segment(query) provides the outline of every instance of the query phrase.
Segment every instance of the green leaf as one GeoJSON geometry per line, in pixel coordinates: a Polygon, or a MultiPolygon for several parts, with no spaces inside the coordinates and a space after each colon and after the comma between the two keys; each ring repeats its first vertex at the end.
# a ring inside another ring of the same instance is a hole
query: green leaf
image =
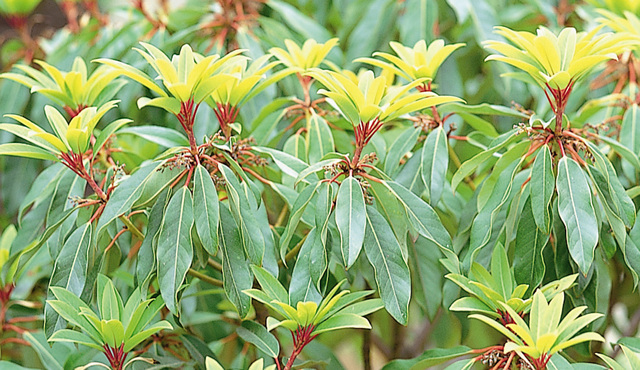
{"type": "Polygon", "coordinates": [[[495,318],[499,318],[501,316],[493,310],[479,299],[474,297],[463,297],[456,300],[449,308],[449,310],[454,311],[469,312],[473,312],[482,313],[483,315],[495,318]]]}
{"type": "Polygon", "coordinates": [[[290,211],[290,216],[285,228],[280,239],[280,256],[283,261],[289,247],[289,244],[295,232],[307,206],[315,194],[320,184],[319,182],[315,184],[308,186],[302,190],[296,199],[292,209],[290,211]]]}
{"type": "Polygon", "coordinates": [[[564,157],[558,162],[558,174],[556,184],[558,195],[558,212],[566,228],[567,241],[570,254],[573,259],[578,265],[581,271],[586,277],[594,257],[594,250],[598,241],[598,224],[592,202],[591,195],[591,190],[582,169],[572,158],[564,157]]]}
{"type": "Polygon", "coordinates": [[[472,349],[466,346],[451,347],[453,348],[443,349],[439,348],[427,350],[421,355],[415,358],[406,360],[394,360],[390,362],[383,367],[383,370],[417,369],[427,369],[451,360],[468,354],[472,353],[472,349]]]}
{"type": "Polygon", "coordinates": [[[277,0],[270,0],[266,3],[283,17],[286,23],[294,30],[307,39],[314,39],[319,42],[324,42],[330,39],[331,35],[327,30],[315,21],[302,13],[293,6],[287,3],[277,0]]]}
{"type": "Polygon", "coordinates": [[[412,273],[413,286],[412,286],[416,302],[425,310],[431,319],[436,315],[442,304],[444,281],[442,267],[439,260],[442,256],[436,243],[420,235],[414,243],[409,243],[410,264],[412,273]]]}
{"type": "Polygon", "coordinates": [[[324,184],[328,186],[321,189],[321,193],[324,193],[324,199],[321,198],[322,194],[319,196],[318,201],[327,200],[328,198],[329,204],[325,203],[326,208],[325,209],[326,213],[322,214],[321,213],[320,207],[316,207],[316,217],[324,218],[320,220],[316,220],[317,227],[317,234],[311,241],[309,252],[309,271],[311,279],[318,289],[322,289],[320,287],[322,278],[327,268],[327,251],[325,247],[327,237],[332,198],[330,192],[324,191],[324,189],[330,189],[330,184],[324,184]],[[328,192],[329,197],[326,196],[328,192]]]}
{"type": "Polygon", "coordinates": [[[194,201],[193,205],[195,224],[198,235],[206,251],[211,255],[216,255],[218,244],[219,206],[218,194],[210,174],[202,165],[197,165],[194,176],[194,186],[193,191],[194,201]]]}
{"type": "MultiPolygon", "coordinates": [[[[93,229],[91,224],[86,223],[74,231],[64,244],[55,262],[50,281],[50,286],[61,287],[67,290],[76,296],[80,296],[84,289],[88,274],[89,258],[88,254],[92,239],[93,229]]],[[[62,319],[54,312],[50,310],[45,310],[45,330],[50,337],[56,329],[60,328],[64,325],[62,319]]]]}
{"type": "MultiPolygon", "coordinates": [[[[524,160],[524,154],[531,146],[530,142],[525,140],[518,143],[507,149],[496,162],[488,176],[484,180],[480,189],[477,195],[477,208],[480,210],[484,209],[489,200],[494,193],[495,188],[501,186],[496,182],[498,182],[506,169],[513,169],[513,163],[522,163],[524,160]]],[[[517,171],[518,167],[517,165],[514,170],[517,171]]]]}
{"type": "Polygon", "coordinates": [[[171,324],[167,321],[163,320],[153,324],[147,328],[138,332],[126,341],[123,349],[126,353],[130,351],[136,346],[143,341],[149,338],[154,334],[164,329],[168,330],[172,330],[173,328],[171,324]]]}
{"type": "Polygon", "coordinates": [[[232,214],[240,231],[240,236],[244,249],[253,264],[261,265],[264,256],[265,246],[265,241],[261,231],[256,220],[257,206],[252,200],[253,195],[249,194],[245,191],[247,186],[246,182],[240,183],[232,171],[225,164],[220,164],[219,168],[226,182],[226,186],[229,202],[229,207],[232,214]]]}
{"type": "Polygon", "coordinates": [[[255,151],[267,154],[271,157],[278,168],[284,173],[294,178],[296,178],[302,171],[308,167],[306,163],[299,159],[291,155],[281,151],[266,147],[253,147],[252,149],[255,151]]]}
{"type": "MultiPolygon", "coordinates": [[[[471,229],[470,242],[470,250],[474,253],[489,243],[494,232],[495,225],[501,225],[498,221],[502,208],[509,198],[512,190],[515,176],[519,169],[522,160],[511,162],[513,163],[502,171],[494,186],[490,187],[491,193],[484,206],[478,213],[474,219],[471,229]]],[[[487,185],[486,182],[483,187],[487,185]]]]}
{"type": "Polygon", "coordinates": [[[110,279],[100,273],[98,276],[98,291],[97,298],[99,306],[101,318],[105,320],[121,320],[121,314],[124,310],[121,297],[110,279]]]}
{"type": "Polygon", "coordinates": [[[547,145],[543,145],[536,157],[531,170],[531,183],[530,187],[531,197],[531,206],[535,223],[539,229],[549,234],[551,225],[550,212],[550,204],[554,193],[555,185],[552,163],[551,153],[547,145]]]}
{"type": "Polygon", "coordinates": [[[335,209],[335,214],[336,224],[340,237],[340,249],[342,258],[342,262],[347,269],[354,264],[361,250],[365,236],[366,212],[364,197],[359,181],[353,177],[348,177],[340,185],[337,195],[335,209]]]}
{"type": "Polygon", "coordinates": [[[59,161],[57,157],[49,151],[43,149],[32,145],[17,143],[10,143],[6,144],[0,144],[0,155],[7,155],[39,159],[55,161],[59,161]]]}
{"type": "Polygon", "coordinates": [[[319,171],[324,171],[324,168],[331,166],[343,160],[345,158],[339,158],[331,157],[333,158],[326,159],[312,164],[301,172],[296,178],[294,185],[297,186],[299,182],[304,180],[311,175],[319,171]]]}
{"type": "MultiPolygon", "coordinates": [[[[632,153],[637,155],[640,154],[640,107],[635,103],[630,107],[628,108],[624,114],[620,127],[620,132],[619,136],[620,144],[629,149],[632,153]]],[[[628,161],[624,161],[622,166],[625,174],[632,175],[631,177],[635,179],[635,174],[638,170],[636,166],[636,169],[629,165],[628,161]]]]}
{"type": "Polygon", "coordinates": [[[438,127],[427,136],[422,153],[422,159],[421,172],[422,178],[429,192],[429,198],[431,205],[435,207],[438,203],[443,192],[449,160],[448,152],[447,135],[442,127],[438,127]]]}
{"type": "Polygon", "coordinates": [[[422,172],[421,167],[423,146],[422,148],[420,148],[411,155],[403,166],[398,174],[395,178],[395,181],[405,187],[417,196],[421,196],[425,189],[425,185],[421,175],[422,172]]]}
{"type": "Polygon", "coordinates": [[[455,102],[440,106],[439,110],[443,113],[452,113],[450,112],[459,113],[463,112],[466,113],[470,113],[476,115],[499,116],[506,116],[524,118],[528,118],[528,115],[516,109],[499,105],[494,105],[485,103],[476,105],[469,105],[455,102]]]}
{"type": "Polygon", "coordinates": [[[116,131],[126,124],[133,121],[129,119],[120,119],[111,123],[101,131],[97,137],[95,142],[93,146],[93,158],[95,158],[98,153],[110,137],[116,131]]]}
{"type": "Polygon", "coordinates": [[[94,61],[100,63],[105,64],[117,69],[124,75],[132,79],[148,88],[161,96],[167,96],[164,90],[154,83],[152,79],[147,75],[139,70],[125,63],[118,61],[104,58],[102,59],[98,59],[94,61]]]}
{"type": "Polygon", "coordinates": [[[433,32],[433,28],[438,19],[438,7],[437,3],[430,2],[427,0],[407,0],[404,5],[405,7],[399,16],[398,27],[400,34],[400,42],[406,45],[413,45],[420,40],[426,40],[428,44],[434,37],[433,32]]]}
{"type": "Polygon", "coordinates": [[[223,274],[223,286],[227,296],[237,309],[240,317],[245,317],[249,312],[251,298],[242,291],[252,288],[253,278],[245,257],[241,242],[238,228],[230,212],[225,205],[220,208],[221,213],[219,239],[219,247],[222,254],[223,274]]]}
{"type": "Polygon", "coordinates": [[[161,228],[165,209],[170,199],[171,191],[168,189],[159,195],[158,199],[151,208],[144,240],[143,240],[137,255],[136,276],[137,285],[145,285],[152,274],[156,269],[156,251],[159,233],[161,228]]]}
{"type": "Polygon", "coordinates": [[[76,331],[67,329],[63,329],[55,332],[49,339],[49,342],[68,342],[81,344],[98,350],[102,351],[104,350],[99,343],[97,343],[88,336],[83,333],[76,331]]]}
{"type": "Polygon", "coordinates": [[[313,268],[311,261],[311,256],[313,249],[324,248],[321,241],[320,234],[317,227],[313,227],[309,232],[297,256],[296,262],[291,276],[291,280],[289,288],[289,297],[291,305],[295,305],[299,302],[305,302],[312,301],[318,303],[322,300],[322,296],[317,288],[314,280],[311,275],[311,271],[313,268]]]}
{"type": "Polygon", "coordinates": [[[494,139],[487,149],[468,160],[463,163],[462,164],[453,176],[451,182],[451,186],[454,191],[456,190],[461,181],[475,171],[477,167],[489,159],[497,152],[513,141],[521,135],[517,130],[512,130],[501,135],[494,139]]]}
{"type": "Polygon", "coordinates": [[[408,307],[411,294],[411,280],[408,266],[403,258],[400,246],[395,238],[389,225],[374,207],[367,207],[366,218],[365,250],[367,257],[375,271],[375,280],[386,309],[399,323],[405,325],[408,317],[408,307]]]}
{"type": "MultiPolygon", "coordinates": [[[[338,313],[343,314],[354,314],[360,316],[365,316],[372,313],[384,308],[384,304],[382,300],[378,298],[374,298],[352,304],[338,311],[338,313]]],[[[330,312],[324,316],[332,316],[334,311],[336,308],[335,306],[330,312]]],[[[341,303],[339,299],[337,304],[341,303]]]]}
{"type": "Polygon", "coordinates": [[[266,270],[258,266],[252,265],[251,267],[263,291],[273,300],[284,303],[289,304],[289,298],[288,294],[286,290],[278,280],[266,270]]]}
{"type": "Polygon", "coordinates": [[[494,249],[491,260],[491,276],[495,279],[498,288],[497,292],[501,294],[504,297],[505,301],[509,299],[513,290],[513,281],[511,269],[505,249],[499,242],[494,249]]]}
{"type": "Polygon", "coordinates": [[[172,313],[177,314],[178,310],[177,303],[177,294],[193,259],[193,248],[191,244],[191,230],[194,220],[191,194],[188,188],[182,186],[171,198],[167,207],[159,234],[157,250],[158,281],[161,293],[167,307],[172,313]]]}
{"type": "Polygon", "coordinates": [[[597,135],[597,139],[602,141],[607,144],[616,152],[623,158],[632,165],[635,171],[640,171],[640,160],[637,154],[634,153],[626,147],[613,139],[607,136],[603,135],[597,135]]]}
{"type": "Polygon", "coordinates": [[[549,235],[545,233],[537,227],[533,215],[533,192],[532,197],[527,200],[522,211],[518,225],[515,243],[513,269],[516,281],[520,284],[528,284],[530,287],[530,291],[542,283],[545,271],[545,265],[542,253],[549,239],[549,235]]]}
{"type": "Polygon", "coordinates": [[[403,205],[412,224],[419,234],[437,244],[442,249],[452,249],[451,237],[445,228],[436,212],[425,202],[420,198],[399,184],[392,181],[385,181],[384,183],[387,188],[394,193],[394,194],[403,205]]]}
{"type": "Polygon", "coordinates": [[[166,127],[149,125],[147,126],[138,126],[125,128],[119,131],[120,134],[130,134],[139,137],[167,148],[171,148],[180,146],[183,147],[188,147],[189,145],[188,139],[180,132],[166,127]]]}
{"type": "Polygon", "coordinates": [[[353,328],[370,329],[371,325],[367,319],[361,316],[351,313],[339,313],[332,316],[319,324],[313,332],[314,335],[320,334],[325,332],[337,330],[347,328],[353,328]]]}
{"type": "Polygon", "coordinates": [[[417,141],[422,130],[418,128],[410,128],[400,134],[390,147],[385,158],[384,168],[384,172],[390,176],[394,176],[398,167],[400,161],[405,155],[411,151],[417,141]]]}
{"type": "Polygon", "coordinates": [[[269,356],[277,359],[280,352],[279,342],[273,334],[269,333],[265,327],[253,321],[243,321],[241,326],[236,329],[237,334],[245,341],[251,343],[263,352],[269,356]]]}
{"type": "Polygon", "coordinates": [[[162,163],[156,162],[152,162],[141,167],[132,174],[120,182],[111,195],[109,201],[105,207],[97,226],[98,235],[102,234],[104,227],[123,214],[129,211],[133,205],[141,196],[145,186],[146,181],[153,175],[154,171],[160,170],[162,163]]]}
{"type": "Polygon", "coordinates": [[[319,116],[314,111],[308,119],[307,124],[308,135],[307,136],[307,150],[309,163],[316,163],[327,154],[334,151],[334,142],[331,130],[323,117],[319,116]]]}
{"type": "Polygon", "coordinates": [[[152,106],[161,108],[175,115],[179,115],[181,108],[181,103],[178,99],[171,97],[162,97],[151,99],[144,97],[140,97],[137,102],[138,109],[141,109],[146,106],[152,106]]]}
{"type": "Polygon", "coordinates": [[[606,201],[611,210],[623,220],[625,226],[632,227],[635,223],[635,207],[633,202],[626,192],[620,181],[617,173],[612,164],[609,160],[596,146],[589,142],[586,143],[594,160],[595,168],[604,176],[606,188],[602,189],[608,192],[610,196],[605,196],[603,200],[606,201]]]}
{"type": "Polygon", "coordinates": [[[52,355],[51,351],[51,347],[47,345],[47,343],[40,340],[40,334],[37,339],[31,332],[27,331],[22,334],[22,335],[25,340],[31,344],[31,346],[37,354],[45,368],[48,370],[63,370],[62,364],[52,355]]]}

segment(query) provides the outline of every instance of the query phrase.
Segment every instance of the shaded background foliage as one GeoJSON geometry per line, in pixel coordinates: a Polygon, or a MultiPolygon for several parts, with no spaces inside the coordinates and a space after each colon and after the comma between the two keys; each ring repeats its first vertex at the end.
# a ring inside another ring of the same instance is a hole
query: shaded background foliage
{"type": "MultiPolygon", "coordinates": [[[[190,0],[171,2],[106,1],[98,2],[100,13],[91,14],[89,4],[77,3],[78,15],[63,29],[59,20],[67,15],[52,2],[44,2],[36,13],[44,14],[45,28],[39,16],[28,18],[39,47],[30,55],[24,55],[24,46],[35,41],[7,29],[1,55],[5,72],[18,59],[37,57],[62,70],[70,70],[76,55],[86,59],[109,58],[128,63],[154,76],[148,65],[133,49],[141,39],[172,55],[185,43],[203,54],[224,53],[239,47],[248,50],[246,54],[256,60],[273,47],[283,47],[286,38],[300,45],[308,38],[323,43],[336,36],[341,40],[326,59],[338,67],[356,72],[369,66],[353,61],[377,51],[389,51],[390,40],[410,46],[421,40],[429,42],[441,37],[449,43],[464,42],[466,46],[452,54],[440,68],[433,85],[438,94],[462,97],[468,105],[495,104],[502,108],[483,106],[473,111],[443,107],[443,113],[456,112],[447,122],[454,135],[474,137],[481,145],[450,139],[449,180],[459,165],[482,151],[496,135],[509,131],[531,113],[548,119],[552,113],[541,90],[517,80],[499,76],[512,70],[502,63],[484,63],[487,52],[481,44],[488,40],[504,40],[493,32],[496,25],[534,32],[540,24],[556,30],[567,25],[586,30],[594,26],[596,1],[399,0],[225,1],[190,0]],[[238,19],[234,4],[242,3],[247,14],[238,19]],[[73,33],[73,20],[78,21],[78,31],[73,33]],[[110,17],[105,26],[100,14],[110,17]]],[[[461,295],[459,287],[443,277],[448,271],[439,261],[443,256],[434,242],[418,236],[409,263],[412,276],[412,296],[407,327],[400,325],[383,310],[369,316],[374,328],[369,334],[353,331],[323,335],[307,347],[305,358],[328,362],[319,365],[329,369],[379,367],[393,359],[414,358],[430,348],[447,348],[461,344],[477,348],[498,342],[501,336],[447,308],[461,295]],[[353,356],[370,349],[372,356],[353,356]]],[[[220,289],[189,276],[189,284],[181,293],[181,331],[150,343],[150,354],[167,366],[180,366],[190,357],[189,365],[202,364],[207,354],[232,367],[244,368],[261,353],[237,337],[238,315],[220,289]]],[[[569,295],[572,306],[586,305],[589,311],[605,313],[605,317],[591,325],[591,329],[604,333],[608,340],[636,336],[640,319],[634,276],[620,252],[607,224],[603,222],[594,267],[586,277],[581,275],[569,295]]],[[[111,145],[123,149],[112,156],[128,172],[171,147],[185,145],[183,137],[156,127],[182,130],[177,120],[168,112],[156,107],[137,108],[137,98],[150,95],[147,88],[129,81],[118,93],[119,105],[107,114],[107,122],[126,116],[134,121],[119,133],[111,145]]],[[[49,207],[30,208],[26,200],[44,189],[31,187],[48,164],[37,160],[0,156],[0,228],[4,231],[21,222],[16,244],[29,243],[44,226],[49,207]]],[[[304,95],[296,79],[290,76],[273,85],[241,108],[242,137],[254,136],[259,146],[287,150],[301,138],[288,128],[294,117],[279,116],[288,101],[277,98],[304,95]]],[[[469,244],[469,230],[477,211],[464,206],[475,202],[474,187],[462,184],[455,195],[447,182],[436,211],[447,231],[453,236],[453,249],[458,253],[469,244]]],[[[47,242],[49,253],[39,253],[17,285],[12,298],[28,301],[14,316],[41,315],[48,279],[54,267],[50,257],[62,248],[63,237],[47,242]]],[[[372,143],[387,173],[405,186],[416,172],[421,147],[398,148],[396,139],[408,134],[407,125],[389,125],[372,143]],[[415,154],[400,168],[387,168],[384,157],[403,155],[402,150],[415,154]]],[[[66,367],[84,364],[98,354],[71,355],[73,348],[59,343],[49,352],[43,333],[24,334],[32,349],[9,344],[2,347],[2,356],[32,368],[60,362],[66,367]],[[45,357],[54,353],[55,362],[45,357]]],[[[565,111],[572,121],[595,124],[618,113],[630,122],[631,116],[604,105],[588,106],[585,102],[612,93],[615,83],[592,85],[587,80],[576,87],[565,111]]],[[[20,114],[36,122],[46,122],[44,106],[51,101],[5,78],[0,83],[0,114],[20,114]]],[[[125,233],[106,254],[100,270],[111,275],[121,292],[132,291],[136,267],[133,237],[125,233]]],[[[578,272],[565,254],[550,254],[547,247],[543,268],[526,275],[516,267],[515,280],[533,286],[578,272]]],[[[275,190],[261,184],[263,214],[282,236],[285,201],[275,190]]],[[[328,116],[339,129],[331,128],[332,143],[328,152],[351,153],[352,137],[344,121],[328,116]]],[[[638,172],[610,152],[623,186],[637,196],[638,172]]],[[[197,139],[217,131],[219,124],[211,109],[200,109],[194,126],[197,139]]],[[[360,260],[357,267],[362,270],[351,289],[363,289],[374,280],[372,268],[360,260]]],[[[57,210],[70,209],[66,198],[85,195],[82,189],[60,187],[57,210]]],[[[576,359],[596,361],[586,343],[569,352],[576,359]]],[[[513,249],[507,252],[516,266],[528,263],[513,249]]],[[[289,263],[280,279],[287,284],[296,269],[289,263]]],[[[488,267],[492,252],[484,252],[477,260],[488,267]]],[[[202,265],[203,272],[221,278],[215,268],[202,265]]],[[[12,142],[13,136],[0,131],[0,143],[12,142]]],[[[268,167],[263,175],[273,179],[281,175],[268,167]]],[[[323,156],[308,152],[309,165],[323,156]]],[[[524,183],[526,175],[514,178],[514,188],[524,183]]],[[[623,143],[638,156],[637,143],[623,143]]],[[[476,185],[482,181],[487,165],[479,170],[476,185]]],[[[635,241],[640,228],[632,228],[629,236],[635,241]]],[[[292,245],[300,243],[302,234],[293,234],[292,245]]],[[[28,325],[29,329],[41,329],[41,320],[28,325]]],[[[637,124],[623,126],[634,134],[637,124]]],[[[611,355],[612,349],[594,347],[611,355]]],[[[528,228],[518,222],[512,229],[528,228]]],[[[255,312],[262,322],[265,312],[255,312]]]]}

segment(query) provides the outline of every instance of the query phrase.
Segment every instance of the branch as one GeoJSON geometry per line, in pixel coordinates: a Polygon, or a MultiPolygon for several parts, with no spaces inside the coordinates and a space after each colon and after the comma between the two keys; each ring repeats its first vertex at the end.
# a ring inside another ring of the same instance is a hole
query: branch
{"type": "Polygon", "coordinates": [[[218,287],[223,287],[223,282],[220,280],[209,276],[199,272],[191,268],[188,270],[188,274],[201,280],[202,281],[218,287]]]}

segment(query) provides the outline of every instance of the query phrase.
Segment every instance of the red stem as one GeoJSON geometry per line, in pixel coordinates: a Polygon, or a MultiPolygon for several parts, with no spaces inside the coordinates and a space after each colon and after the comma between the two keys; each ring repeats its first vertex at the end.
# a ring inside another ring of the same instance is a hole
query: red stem
{"type": "Polygon", "coordinates": [[[188,137],[191,151],[194,156],[197,156],[197,146],[194,134],[193,129],[195,118],[199,105],[194,103],[193,99],[190,99],[185,102],[182,102],[180,111],[176,117],[177,117],[188,137]]]}
{"type": "Polygon", "coordinates": [[[293,341],[294,349],[291,355],[284,368],[284,370],[291,370],[293,366],[294,362],[297,357],[302,351],[307,344],[314,340],[317,335],[311,335],[315,329],[315,325],[309,325],[304,327],[299,326],[295,331],[291,331],[293,341]]]}

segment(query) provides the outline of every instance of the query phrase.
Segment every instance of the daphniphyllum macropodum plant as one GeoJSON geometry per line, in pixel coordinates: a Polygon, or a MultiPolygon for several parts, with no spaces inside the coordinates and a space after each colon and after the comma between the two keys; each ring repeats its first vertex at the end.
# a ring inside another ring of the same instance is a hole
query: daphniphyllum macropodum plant
{"type": "MultiPolygon", "coordinates": [[[[585,367],[622,369],[639,364],[638,313],[625,323],[627,309],[636,310],[640,265],[640,226],[636,224],[640,181],[639,67],[640,19],[624,5],[593,1],[608,11],[581,4],[575,14],[559,5],[544,25],[517,30],[488,21],[493,0],[480,0],[468,9],[453,1],[354,2],[321,14],[309,3],[303,7],[315,17],[301,14],[296,1],[219,1],[213,6],[178,11],[179,5],[161,0],[157,10],[138,0],[119,31],[93,1],[64,4],[71,25],[49,41],[36,41],[24,33],[22,42],[40,44],[34,63],[29,55],[14,54],[25,61],[0,74],[3,98],[5,83],[24,104],[7,114],[0,126],[0,170],[17,157],[30,158],[23,172],[35,178],[7,205],[16,211],[7,218],[0,207],[0,222],[8,225],[0,235],[0,342],[3,358],[32,368],[40,365],[17,355],[24,345],[34,349],[46,368],[170,368],[281,370],[316,368],[451,369],[565,369],[585,367]],[[485,24],[459,33],[456,28],[478,20],[497,25],[490,36],[485,24]],[[444,4],[454,9],[456,22],[439,22],[444,4]],[[404,22],[360,23],[398,15],[404,22]],[[433,16],[414,18],[434,6],[433,16]],[[487,63],[474,64],[481,52],[487,63]]],[[[0,12],[26,33],[28,6],[0,0],[0,12]]]]}

